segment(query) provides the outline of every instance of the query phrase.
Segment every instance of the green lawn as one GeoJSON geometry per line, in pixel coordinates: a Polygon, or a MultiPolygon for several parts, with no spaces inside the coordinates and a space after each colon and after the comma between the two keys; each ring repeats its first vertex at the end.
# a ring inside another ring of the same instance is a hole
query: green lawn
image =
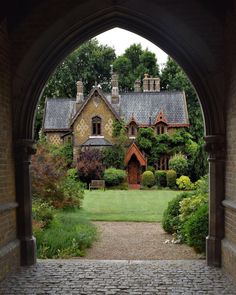
{"type": "Polygon", "coordinates": [[[175,197],[179,192],[168,190],[149,191],[139,190],[94,190],[85,192],[85,197],[83,201],[83,207],[82,211],[90,220],[105,221],[149,221],[147,222],[156,221],[161,221],[163,213],[169,201],[175,197]]]}

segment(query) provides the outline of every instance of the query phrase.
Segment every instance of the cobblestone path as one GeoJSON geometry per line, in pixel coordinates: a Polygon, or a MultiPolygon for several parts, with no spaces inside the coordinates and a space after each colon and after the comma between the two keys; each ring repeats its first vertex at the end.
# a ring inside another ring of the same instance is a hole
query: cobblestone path
{"type": "Polygon", "coordinates": [[[181,261],[172,261],[168,260],[156,261],[130,261],[126,260],[120,261],[111,260],[106,261],[102,260],[80,260],[72,259],[70,260],[42,260],[38,261],[37,265],[29,268],[21,268],[20,272],[8,278],[0,284],[0,294],[12,295],[33,295],[60,294],[67,295],[71,294],[84,295],[91,294],[95,295],[104,294],[109,295],[116,294],[118,295],[127,294],[137,295],[166,294],[228,294],[226,295],[236,294],[236,286],[226,274],[220,269],[207,267],[204,261],[189,260],[181,261]]]}

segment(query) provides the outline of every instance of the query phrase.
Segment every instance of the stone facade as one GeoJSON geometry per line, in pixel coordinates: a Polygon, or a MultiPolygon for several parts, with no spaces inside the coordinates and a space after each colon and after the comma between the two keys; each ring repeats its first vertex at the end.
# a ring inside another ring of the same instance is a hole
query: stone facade
{"type": "Polygon", "coordinates": [[[114,115],[100,96],[93,95],[82,111],[76,119],[73,124],[74,138],[73,142],[75,147],[81,146],[92,134],[92,118],[97,116],[101,118],[101,136],[104,136],[109,142],[113,143],[114,139],[112,136],[113,121],[116,119],[114,115]]]}

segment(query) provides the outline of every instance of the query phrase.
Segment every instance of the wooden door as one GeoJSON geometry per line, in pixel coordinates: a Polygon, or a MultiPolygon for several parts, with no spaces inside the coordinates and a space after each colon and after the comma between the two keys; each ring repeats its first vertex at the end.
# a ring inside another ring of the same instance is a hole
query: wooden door
{"type": "Polygon", "coordinates": [[[139,165],[140,166],[138,161],[133,161],[135,160],[131,161],[130,162],[128,166],[128,173],[129,183],[132,184],[138,184],[139,182],[140,176],[139,167],[140,169],[139,165]]]}

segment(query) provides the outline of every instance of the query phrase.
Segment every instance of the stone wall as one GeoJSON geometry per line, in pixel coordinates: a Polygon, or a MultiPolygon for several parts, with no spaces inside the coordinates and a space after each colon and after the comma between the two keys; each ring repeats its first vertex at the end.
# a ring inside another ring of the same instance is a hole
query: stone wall
{"type": "Polygon", "coordinates": [[[10,66],[8,53],[9,47],[7,30],[4,22],[0,27],[0,89],[0,161],[0,280],[11,270],[15,269],[19,264],[19,243],[16,238],[16,209],[17,205],[15,201],[14,165],[13,155],[12,140],[11,108],[10,85],[10,66]]]}

